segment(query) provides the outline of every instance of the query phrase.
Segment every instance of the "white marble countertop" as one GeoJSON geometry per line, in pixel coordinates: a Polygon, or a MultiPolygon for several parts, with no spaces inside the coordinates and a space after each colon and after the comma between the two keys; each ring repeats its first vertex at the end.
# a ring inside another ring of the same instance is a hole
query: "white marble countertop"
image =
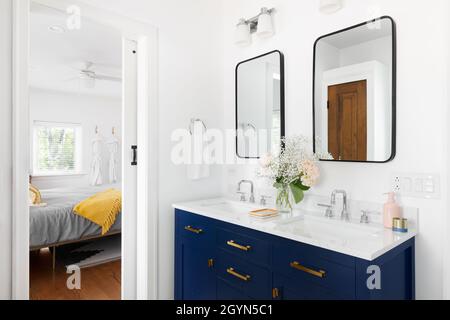
{"type": "Polygon", "coordinates": [[[324,218],[322,213],[318,213],[303,211],[296,211],[291,215],[283,215],[265,220],[253,217],[248,214],[251,210],[262,208],[258,206],[237,202],[223,198],[197,201],[174,204],[174,208],[251,229],[322,248],[369,261],[374,260],[417,235],[416,229],[410,229],[408,233],[396,233],[377,224],[360,224],[359,221],[345,222],[338,219],[330,219],[324,218]]]}

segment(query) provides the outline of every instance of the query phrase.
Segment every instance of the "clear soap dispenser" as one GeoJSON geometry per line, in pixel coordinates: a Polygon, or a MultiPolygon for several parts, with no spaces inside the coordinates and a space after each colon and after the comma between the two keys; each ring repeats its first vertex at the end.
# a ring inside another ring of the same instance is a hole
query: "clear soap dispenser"
{"type": "Polygon", "coordinates": [[[396,218],[402,218],[401,209],[399,205],[397,203],[395,198],[395,194],[394,192],[391,192],[387,193],[388,197],[387,201],[384,205],[384,214],[383,219],[385,228],[392,229],[393,225],[393,219],[396,218]]]}

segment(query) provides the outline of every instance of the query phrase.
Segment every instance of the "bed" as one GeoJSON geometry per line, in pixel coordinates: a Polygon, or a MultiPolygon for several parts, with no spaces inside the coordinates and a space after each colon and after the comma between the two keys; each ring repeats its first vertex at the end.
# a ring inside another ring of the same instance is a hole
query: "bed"
{"type": "Polygon", "coordinates": [[[67,244],[100,238],[121,233],[121,212],[117,217],[116,221],[110,230],[106,235],[102,236],[101,227],[78,215],[73,212],[73,207],[81,201],[99,192],[112,188],[120,189],[120,185],[104,185],[97,187],[71,188],[64,188],[45,190],[41,190],[42,200],[48,206],[40,207],[30,207],[30,250],[33,251],[48,247],[53,249],[53,268],[55,263],[55,257],[56,247],[67,244]]]}

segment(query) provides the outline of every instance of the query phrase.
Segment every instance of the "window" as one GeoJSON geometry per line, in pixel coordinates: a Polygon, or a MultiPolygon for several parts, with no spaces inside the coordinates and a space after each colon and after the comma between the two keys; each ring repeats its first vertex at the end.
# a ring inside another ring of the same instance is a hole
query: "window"
{"type": "Polygon", "coordinates": [[[64,175],[77,174],[81,173],[81,156],[82,130],[80,124],[59,123],[47,122],[35,122],[33,128],[33,175],[64,175]]]}

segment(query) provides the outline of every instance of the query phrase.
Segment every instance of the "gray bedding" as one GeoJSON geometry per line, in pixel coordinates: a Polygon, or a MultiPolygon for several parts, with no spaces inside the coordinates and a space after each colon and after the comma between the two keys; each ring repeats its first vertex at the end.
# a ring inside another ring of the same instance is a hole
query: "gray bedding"
{"type": "MultiPolygon", "coordinates": [[[[40,247],[68,241],[75,241],[85,237],[101,235],[101,227],[80,216],[76,215],[73,211],[73,207],[81,201],[99,192],[112,188],[120,189],[120,185],[108,185],[106,186],[81,188],[42,190],[42,201],[48,205],[45,207],[30,207],[30,247],[40,247]]],[[[121,230],[121,214],[119,214],[114,225],[109,232],[116,232],[121,230]]]]}

